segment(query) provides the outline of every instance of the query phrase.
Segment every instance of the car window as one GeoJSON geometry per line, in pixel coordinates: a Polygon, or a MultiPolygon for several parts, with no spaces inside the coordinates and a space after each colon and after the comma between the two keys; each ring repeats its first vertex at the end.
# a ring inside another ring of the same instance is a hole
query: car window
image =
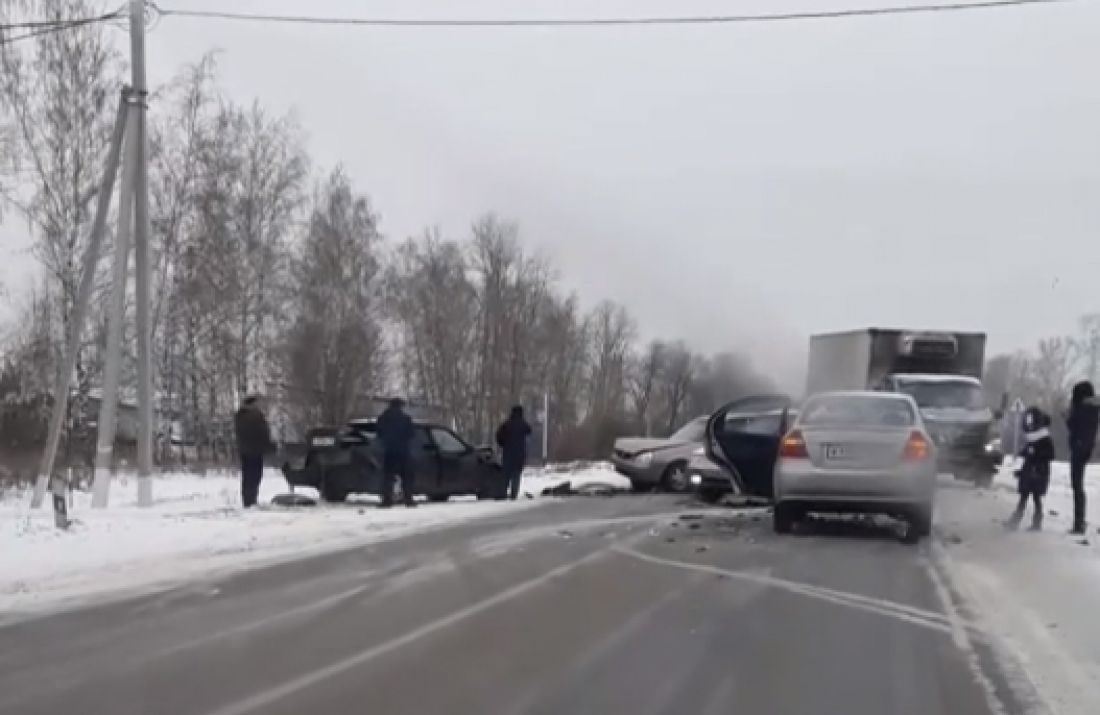
{"type": "Polygon", "coordinates": [[[770,414],[731,415],[727,416],[725,424],[725,432],[730,433],[761,435],[777,435],[780,431],[781,413],[768,413],[770,414]]]}
{"type": "Polygon", "coordinates": [[[835,395],[812,398],[803,409],[799,423],[803,426],[824,427],[862,426],[871,427],[906,427],[915,425],[916,416],[910,402],[901,398],[867,397],[847,395],[835,395]]]}
{"type": "Polygon", "coordinates": [[[687,423],[669,437],[669,440],[687,442],[702,442],[705,438],[707,418],[697,418],[687,423]]]}
{"type": "Polygon", "coordinates": [[[434,427],[431,430],[432,439],[441,452],[451,454],[460,454],[465,453],[468,449],[467,445],[455,435],[448,430],[442,428],[434,427]]]}

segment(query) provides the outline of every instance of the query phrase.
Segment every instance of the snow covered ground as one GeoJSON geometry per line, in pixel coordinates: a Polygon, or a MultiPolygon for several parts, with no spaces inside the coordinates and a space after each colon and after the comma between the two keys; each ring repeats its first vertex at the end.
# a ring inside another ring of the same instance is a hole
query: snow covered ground
{"type": "MultiPolygon", "coordinates": [[[[240,508],[238,475],[229,473],[204,476],[182,473],[157,477],[154,488],[156,504],[147,510],[136,507],[136,484],[132,479],[116,478],[112,488],[112,505],[106,510],[90,509],[90,494],[77,492],[69,512],[74,523],[66,533],[55,529],[51,507],[30,509],[28,492],[0,492],[0,619],[30,612],[55,609],[87,601],[152,590],[218,574],[381,540],[537,505],[544,490],[568,481],[576,491],[594,487],[629,488],[629,482],[605,463],[574,463],[526,470],[523,482],[524,498],[517,502],[482,502],[456,499],[444,504],[421,503],[415,511],[399,507],[386,511],[375,508],[377,498],[352,496],[347,504],[297,508],[264,507],[248,512],[240,508]]],[[[287,492],[286,481],[277,470],[266,471],[259,499],[266,506],[274,495],[287,492]]]]}
{"type": "MultiPolygon", "coordinates": [[[[536,505],[538,501],[500,502],[454,501],[443,504],[422,504],[416,509],[377,510],[373,497],[344,504],[291,509],[267,506],[250,512],[240,509],[238,476],[231,474],[210,475],[172,474],[155,479],[155,506],[145,509],[137,508],[135,481],[116,478],[112,488],[112,506],[103,510],[90,509],[90,494],[76,492],[69,516],[75,521],[67,533],[55,529],[51,507],[31,510],[29,493],[0,493],[0,619],[21,613],[53,609],[92,599],[145,591],[229,571],[395,537],[536,505]]],[[[281,474],[269,469],[261,487],[261,505],[288,489],[281,474]]]]}
{"type": "MultiPolygon", "coordinates": [[[[1006,531],[1002,523],[1016,505],[1015,480],[1010,469],[1002,470],[989,490],[977,490],[961,484],[945,483],[937,497],[936,527],[940,538],[936,553],[980,629],[991,635],[994,645],[1022,669],[1016,676],[1028,680],[1050,712],[1068,715],[1095,713],[1100,699],[1100,537],[1100,466],[1091,466],[1086,477],[1091,525],[1086,538],[1066,534],[1072,523],[1072,499],[1067,464],[1055,462],[1046,505],[1043,532],[1006,531]]],[[[1030,524],[1030,506],[1023,526],[1030,524]]]]}

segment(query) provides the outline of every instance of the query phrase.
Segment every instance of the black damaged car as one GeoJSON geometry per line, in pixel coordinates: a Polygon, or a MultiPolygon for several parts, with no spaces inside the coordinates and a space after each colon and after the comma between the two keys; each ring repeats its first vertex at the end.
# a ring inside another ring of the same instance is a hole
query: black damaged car
{"type": "MultiPolygon", "coordinates": [[[[306,433],[307,452],[297,464],[285,463],[282,469],[291,487],[316,488],[326,502],[344,502],[351,493],[381,495],[383,482],[381,446],[376,436],[376,420],[359,418],[343,428],[316,428],[306,433]]],[[[472,495],[481,498],[502,498],[503,480],[501,467],[490,447],[474,447],[444,425],[414,419],[415,434],[410,450],[410,468],[415,478],[415,494],[424,496],[431,501],[441,502],[457,495],[472,495]]],[[[404,485],[397,480],[394,497],[396,501],[402,501],[404,485]]]]}

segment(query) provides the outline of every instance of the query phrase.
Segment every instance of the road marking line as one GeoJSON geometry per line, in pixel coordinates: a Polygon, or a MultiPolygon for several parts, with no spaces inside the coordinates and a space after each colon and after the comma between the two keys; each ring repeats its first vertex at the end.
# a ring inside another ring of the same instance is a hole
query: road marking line
{"type": "Polygon", "coordinates": [[[1005,715],[1007,709],[997,694],[996,688],[982,669],[980,658],[969,636],[969,629],[957,608],[951,593],[939,571],[931,559],[925,558],[923,564],[940,599],[948,616],[952,639],[956,647],[962,654],[975,681],[984,693],[991,712],[1000,715],[1005,715]]]}
{"type": "Polygon", "coordinates": [[[952,631],[948,617],[942,614],[899,603],[797,582],[755,572],[729,570],[714,566],[668,559],[644,553],[628,547],[611,547],[615,552],[650,563],[688,570],[697,571],[770,586],[798,594],[875,613],[950,635],[952,631]]]}
{"type": "Polygon", "coordinates": [[[206,715],[242,715],[263,708],[299,691],[341,674],[400,648],[493,608],[508,601],[524,595],[582,566],[598,560],[609,552],[606,548],[553,569],[539,576],[511,587],[488,598],[421,626],[409,632],[345,658],[238,701],[207,712],[206,715]]]}

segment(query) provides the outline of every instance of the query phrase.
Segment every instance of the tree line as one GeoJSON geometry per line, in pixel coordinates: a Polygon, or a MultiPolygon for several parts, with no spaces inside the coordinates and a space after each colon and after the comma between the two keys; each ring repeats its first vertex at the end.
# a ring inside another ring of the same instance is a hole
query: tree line
{"type": "MultiPolygon", "coordinates": [[[[627,432],[666,434],[688,419],[742,393],[771,387],[740,354],[701,355],[681,341],[641,341],[637,323],[625,307],[608,300],[586,308],[576,295],[564,291],[552,261],[524,245],[518,224],[489,211],[475,220],[464,236],[447,236],[435,227],[399,242],[384,238],[372,201],[342,167],[316,167],[294,115],[270,113],[259,101],[244,105],[220,91],[215,55],[205,55],[150,97],[150,200],[153,267],[152,308],[159,437],[167,460],[171,435],[194,445],[202,461],[225,459],[231,454],[231,417],[244,393],[263,392],[272,399],[277,430],[291,438],[312,424],[335,424],[372,411],[378,396],[402,394],[426,405],[473,440],[484,441],[513,402],[534,408],[548,395],[551,456],[571,458],[604,455],[614,437],[627,432]]],[[[0,426],[6,451],[40,447],[52,402],[50,390],[73,311],[99,181],[126,64],[101,25],[89,25],[14,43],[0,43],[0,202],[8,225],[26,225],[40,272],[3,338],[0,378],[0,426]]],[[[70,462],[88,462],[94,433],[94,400],[104,365],[110,252],[100,262],[90,321],[80,347],[63,442],[70,462]]],[[[31,17],[61,19],[90,16],[103,9],[90,0],[27,0],[0,7],[0,23],[31,17]]],[[[134,384],[135,361],[131,294],[124,346],[123,384],[134,384]]]]}

